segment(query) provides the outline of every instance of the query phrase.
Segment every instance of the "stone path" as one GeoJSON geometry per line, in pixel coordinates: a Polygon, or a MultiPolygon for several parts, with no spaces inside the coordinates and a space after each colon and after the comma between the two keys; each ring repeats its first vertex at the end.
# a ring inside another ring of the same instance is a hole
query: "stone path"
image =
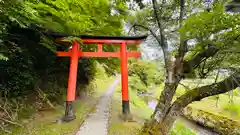
{"type": "Polygon", "coordinates": [[[111,98],[115,89],[116,86],[119,82],[121,78],[119,77],[120,78],[116,79],[108,89],[106,93],[101,96],[99,102],[96,107],[96,111],[90,114],[89,115],[89,116],[84,122],[79,130],[76,134],[77,135],[107,135],[108,133],[108,121],[110,112],[111,98]]]}

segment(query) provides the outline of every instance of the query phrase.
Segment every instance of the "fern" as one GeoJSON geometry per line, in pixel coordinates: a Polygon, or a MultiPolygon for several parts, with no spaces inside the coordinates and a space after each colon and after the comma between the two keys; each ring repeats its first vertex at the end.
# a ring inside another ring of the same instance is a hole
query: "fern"
{"type": "Polygon", "coordinates": [[[9,59],[7,57],[0,53],[0,60],[8,61],[7,60],[9,59]]]}

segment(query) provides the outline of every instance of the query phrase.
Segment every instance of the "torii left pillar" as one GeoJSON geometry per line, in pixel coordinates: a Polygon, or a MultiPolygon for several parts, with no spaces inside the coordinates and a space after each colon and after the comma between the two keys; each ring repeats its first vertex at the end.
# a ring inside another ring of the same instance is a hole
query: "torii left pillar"
{"type": "Polygon", "coordinates": [[[76,117],[75,113],[74,112],[74,108],[73,103],[75,100],[76,87],[77,73],[76,75],[78,68],[78,57],[79,43],[76,41],[74,41],[72,47],[72,52],[70,58],[71,56],[70,63],[70,67],[69,76],[68,85],[67,96],[66,103],[65,116],[63,118],[64,121],[70,121],[75,119],[76,117]]]}

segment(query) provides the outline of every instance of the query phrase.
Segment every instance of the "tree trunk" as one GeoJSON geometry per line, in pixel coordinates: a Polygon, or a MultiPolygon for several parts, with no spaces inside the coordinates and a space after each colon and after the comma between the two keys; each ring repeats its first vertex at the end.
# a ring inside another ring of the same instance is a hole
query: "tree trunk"
{"type": "Polygon", "coordinates": [[[178,82],[170,83],[167,81],[166,81],[164,89],[161,95],[157,105],[153,114],[148,122],[146,122],[141,133],[141,135],[168,135],[169,132],[176,118],[170,110],[171,108],[171,102],[174,94],[178,85],[178,82]]]}
{"type": "Polygon", "coordinates": [[[177,117],[172,115],[173,114],[175,113],[172,112],[167,113],[164,117],[164,120],[162,122],[158,122],[156,119],[152,118],[150,121],[146,122],[143,128],[141,133],[139,134],[142,135],[168,135],[177,117]]]}
{"type": "Polygon", "coordinates": [[[173,98],[172,93],[175,93],[176,87],[177,89],[177,84],[175,83],[171,84],[167,82],[166,81],[164,88],[164,89],[159,99],[158,103],[156,107],[153,115],[151,116],[153,117],[157,117],[156,119],[159,121],[163,121],[164,117],[168,110],[168,109],[170,106],[172,99],[173,98]]]}

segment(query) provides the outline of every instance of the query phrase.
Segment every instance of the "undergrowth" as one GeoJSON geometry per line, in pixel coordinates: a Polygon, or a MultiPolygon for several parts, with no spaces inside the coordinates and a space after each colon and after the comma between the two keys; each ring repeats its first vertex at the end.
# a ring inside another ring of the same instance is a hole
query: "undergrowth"
{"type": "MultiPolygon", "coordinates": [[[[39,100],[31,100],[27,104],[28,99],[24,100],[25,99],[20,98],[20,100],[16,99],[11,101],[0,99],[2,105],[0,107],[4,113],[4,117],[0,116],[1,120],[1,126],[0,134],[3,135],[7,134],[16,135],[40,135],[38,134],[45,135],[43,134],[50,135],[60,135],[73,134],[80,125],[88,113],[96,103],[101,94],[105,91],[115,78],[116,77],[108,77],[104,69],[101,65],[97,63],[97,67],[98,69],[96,73],[96,78],[92,80],[88,86],[84,86],[79,94],[75,104],[77,119],[69,123],[59,124],[54,122],[61,116],[63,116],[65,107],[64,106],[65,94],[61,95],[62,97],[60,103],[52,102],[52,100],[49,100],[48,95],[42,91],[40,91],[39,95],[32,95],[33,98],[37,98],[39,100]]],[[[65,92],[67,88],[63,88],[65,92]]]]}

